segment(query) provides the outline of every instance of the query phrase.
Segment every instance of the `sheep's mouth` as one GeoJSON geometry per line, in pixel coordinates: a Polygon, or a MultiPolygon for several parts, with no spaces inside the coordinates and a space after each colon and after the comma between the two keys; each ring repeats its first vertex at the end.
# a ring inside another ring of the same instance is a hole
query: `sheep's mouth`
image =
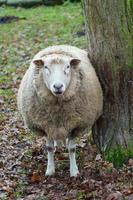
{"type": "Polygon", "coordinates": [[[55,95],[60,95],[64,93],[61,91],[57,91],[53,93],[55,93],[55,95]]]}
{"type": "Polygon", "coordinates": [[[59,91],[55,91],[52,93],[56,96],[59,96],[63,94],[63,91],[57,90],[59,91]]]}

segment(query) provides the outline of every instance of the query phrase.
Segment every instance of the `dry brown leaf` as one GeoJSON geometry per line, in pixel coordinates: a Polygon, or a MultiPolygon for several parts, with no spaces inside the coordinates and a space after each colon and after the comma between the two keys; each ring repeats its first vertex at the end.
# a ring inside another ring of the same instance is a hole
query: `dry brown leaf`
{"type": "Polygon", "coordinates": [[[3,104],[4,103],[4,99],[3,96],[0,96],[0,104],[3,104]]]}
{"type": "Polygon", "coordinates": [[[36,172],[33,172],[32,176],[31,177],[31,182],[33,183],[40,182],[42,179],[40,175],[36,172]]]}
{"type": "Polygon", "coordinates": [[[129,159],[128,164],[131,166],[133,166],[133,159],[129,159]]]}
{"type": "Polygon", "coordinates": [[[129,188],[122,191],[122,192],[124,195],[128,195],[133,194],[133,187],[131,188],[129,188]]]}
{"type": "Polygon", "coordinates": [[[8,187],[4,186],[5,187],[1,188],[9,194],[12,194],[13,193],[13,189],[11,187],[7,186],[8,187]]]}
{"type": "Polygon", "coordinates": [[[122,193],[121,193],[118,191],[115,192],[110,194],[106,199],[107,200],[123,200],[123,196],[122,193]]]}
{"type": "Polygon", "coordinates": [[[95,160],[95,161],[99,161],[102,160],[102,155],[101,154],[97,154],[95,160]]]}

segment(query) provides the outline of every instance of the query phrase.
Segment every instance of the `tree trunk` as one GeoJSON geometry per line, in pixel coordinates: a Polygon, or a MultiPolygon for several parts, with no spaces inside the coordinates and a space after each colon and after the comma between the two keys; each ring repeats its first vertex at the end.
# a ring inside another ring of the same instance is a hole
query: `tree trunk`
{"type": "Polygon", "coordinates": [[[99,148],[102,152],[113,146],[118,144],[126,147],[130,145],[133,146],[133,47],[133,35],[131,32],[132,27],[132,23],[133,5],[132,0],[84,0],[83,3],[85,18],[86,30],[88,42],[88,54],[90,59],[92,63],[95,68],[103,89],[104,99],[104,103],[103,114],[96,123],[93,128],[93,136],[94,140],[99,148]]]}

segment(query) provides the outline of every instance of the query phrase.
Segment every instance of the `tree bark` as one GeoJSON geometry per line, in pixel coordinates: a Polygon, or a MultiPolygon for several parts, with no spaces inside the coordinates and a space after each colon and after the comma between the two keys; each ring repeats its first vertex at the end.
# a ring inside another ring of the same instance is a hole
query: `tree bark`
{"type": "Polygon", "coordinates": [[[84,0],[83,3],[85,18],[86,31],[88,42],[88,54],[91,61],[96,70],[98,76],[102,86],[104,97],[104,101],[103,114],[96,123],[93,128],[93,137],[95,142],[101,151],[103,152],[109,148],[118,144],[127,147],[130,145],[133,146],[133,42],[132,23],[133,5],[132,0],[84,0]]]}

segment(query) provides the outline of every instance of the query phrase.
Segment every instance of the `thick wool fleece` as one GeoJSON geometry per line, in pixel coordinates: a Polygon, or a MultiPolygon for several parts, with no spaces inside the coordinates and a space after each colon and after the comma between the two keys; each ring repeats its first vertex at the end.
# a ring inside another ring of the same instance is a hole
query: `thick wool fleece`
{"type": "Polygon", "coordinates": [[[94,69],[91,64],[87,56],[87,52],[78,48],[66,45],[55,46],[49,47],[43,50],[36,55],[33,60],[40,58],[44,58],[50,55],[54,58],[68,56],[73,58],[77,58],[81,60],[76,69],[72,69],[72,73],[71,80],[69,86],[63,95],[59,98],[54,96],[47,88],[44,83],[42,72],[42,69],[37,69],[32,61],[30,66],[23,78],[18,93],[18,107],[21,113],[25,123],[27,127],[38,134],[44,135],[49,138],[56,140],[64,140],[68,137],[75,137],[81,134],[81,135],[85,133],[86,129],[90,129],[102,112],[103,97],[101,87],[94,69]]]}

